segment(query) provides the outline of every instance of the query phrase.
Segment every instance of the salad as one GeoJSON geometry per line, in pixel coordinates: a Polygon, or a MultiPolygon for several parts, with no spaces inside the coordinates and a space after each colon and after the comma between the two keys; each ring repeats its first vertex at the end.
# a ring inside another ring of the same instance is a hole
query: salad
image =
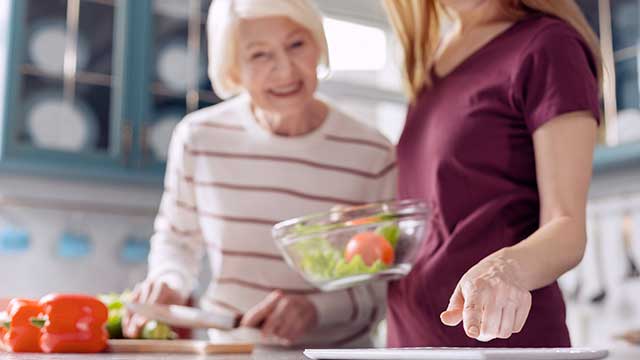
{"type": "Polygon", "coordinates": [[[373,274],[387,269],[394,264],[396,250],[400,234],[400,228],[395,224],[389,222],[396,217],[389,214],[380,214],[374,216],[356,219],[341,223],[322,225],[297,225],[295,231],[296,235],[306,235],[319,234],[293,244],[294,250],[299,256],[299,265],[306,274],[318,280],[326,280],[364,274],[373,274]],[[373,231],[369,229],[357,233],[351,237],[342,249],[337,247],[320,233],[344,227],[362,225],[375,224],[383,223],[373,231]]]}

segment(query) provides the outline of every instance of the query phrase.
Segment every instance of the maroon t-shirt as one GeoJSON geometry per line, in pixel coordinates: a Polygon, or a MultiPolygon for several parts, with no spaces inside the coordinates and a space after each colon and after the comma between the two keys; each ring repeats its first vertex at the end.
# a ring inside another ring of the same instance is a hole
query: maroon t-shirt
{"type": "Polygon", "coordinates": [[[421,92],[409,112],[406,125],[398,147],[399,197],[424,199],[434,209],[429,229],[413,271],[404,279],[390,283],[388,306],[388,345],[392,347],[423,346],[564,347],[571,344],[565,322],[565,308],[561,292],[556,283],[533,292],[533,305],[523,331],[508,339],[482,343],[466,336],[462,326],[448,327],[441,323],[439,316],[445,309],[457,283],[468,269],[493,252],[521,241],[538,229],[540,209],[532,135],[543,124],[561,114],[576,111],[590,111],[599,120],[599,103],[595,61],[587,45],[573,28],[557,18],[535,15],[516,23],[472,55],[445,77],[435,78],[433,86],[421,92]]]}

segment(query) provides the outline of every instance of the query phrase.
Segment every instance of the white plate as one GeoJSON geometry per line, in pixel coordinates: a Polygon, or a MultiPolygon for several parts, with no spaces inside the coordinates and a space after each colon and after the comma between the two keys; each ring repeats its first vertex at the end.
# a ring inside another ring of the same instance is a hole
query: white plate
{"type": "Polygon", "coordinates": [[[166,161],[168,153],[168,150],[172,134],[175,127],[180,121],[182,117],[181,113],[177,111],[167,111],[169,112],[162,113],[150,129],[148,138],[149,146],[156,159],[166,161]]]}
{"type": "Polygon", "coordinates": [[[182,92],[186,91],[189,81],[189,77],[195,77],[194,82],[198,85],[206,79],[206,60],[202,54],[199,55],[198,62],[198,72],[195,74],[189,71],[189,58],[188,49],[186,43],[175,40],[171,40],[164,46],[159,49],[156,66],[158,77],[167,88],[174,91],[182,92]]]}
{"type": "Polygon", "coordinates": [[[45,148],[67,151],[80,151],[94,145],[96,140],[97,118],[88,105],[77,98],[74,103],[66,102],[58,95],[46,92],[35,95],[27,102],[25,124],[34,145],[45,148]]]}
{"type": "MultiPolygon", "coordinates": [[[[60,20],[44,20],[33,25],[28,47],[29,51],[29,56],[34,65],[44,72],[51,75],[59,75],[63,73],[64,61],[66,45],[66,27],[64,22],[60,20]]],[[[78,37],[78,45],[76,50],[77,62],[77,69],[85,69],[89,61],[89,47],[85,38],[79,32],[78,37]]]]}
{"type": "Polygon", "coordinates": [[[583,348],[465,348],[404,348],[402,349],[308,349],[304,351],[304,355],[312,359],[379,360],[389,360],[393,359],[404,360],[592,360],[603,359],[608,356],[608,350],[583,348]]]}
{"type": "Polygon", "coordinates": [[[187,20],[190,14],[190,5],[188,1],[180,0],[154,0],[154,9],[156,13],[165,16],[178,19],[187,20]]]}

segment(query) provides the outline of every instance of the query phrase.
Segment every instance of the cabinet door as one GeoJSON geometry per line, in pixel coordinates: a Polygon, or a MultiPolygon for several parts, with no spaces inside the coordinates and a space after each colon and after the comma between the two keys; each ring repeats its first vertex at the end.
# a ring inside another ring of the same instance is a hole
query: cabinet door
{"type": "Polygon", "coordinates": [[[127,94],[128,87],[124,82],[124,58],[127,15],[127,0],[15,0],[12,4],[12,30],[6,111],[4,115],[3,140],[4,160],[28,164],[45,164],[64,169],[83,169],[122,170],[131,144],[131,129],[127,121],[127,110],[122,100],[127,94]]]}
{"type": "Polygon", "coordinates": [[[140,166],[149,171],[162,172],[165,164],[171,133],[176,124],[188,113],[217,103],[221,100],[213,93],[207,74],[207,47],[206,26],[207,12],[212,0],[148,0],[146,4],[151,15],[147,42],[150,46],[146,55],[148,63],[143,97],[146,105],[142,112],[138,158],[140,166]]]}
{"type": "Polygon", "coordinates": [[[640,0],[614,0],[610,1],[611,7],[612,37],[613,50],[616,52],[626,49],[631,49],[638,46],[640,37],[640,0]]]}

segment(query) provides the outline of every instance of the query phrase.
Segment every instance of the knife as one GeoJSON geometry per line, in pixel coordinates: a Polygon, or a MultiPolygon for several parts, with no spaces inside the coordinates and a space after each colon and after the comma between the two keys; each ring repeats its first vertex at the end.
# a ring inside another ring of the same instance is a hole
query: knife
{"type": "Polygon", "coordinates": [[[150,320],[154,320],[166,323],[167,325],[186,328],[213,328],[221,330],[231,330],[239,327],[241,315],[218,308],[214,310],[204,310],[192,307],[177,305],[146,304],[129,302],[126,306],[128,310],[144,317],[150,320]]]}

